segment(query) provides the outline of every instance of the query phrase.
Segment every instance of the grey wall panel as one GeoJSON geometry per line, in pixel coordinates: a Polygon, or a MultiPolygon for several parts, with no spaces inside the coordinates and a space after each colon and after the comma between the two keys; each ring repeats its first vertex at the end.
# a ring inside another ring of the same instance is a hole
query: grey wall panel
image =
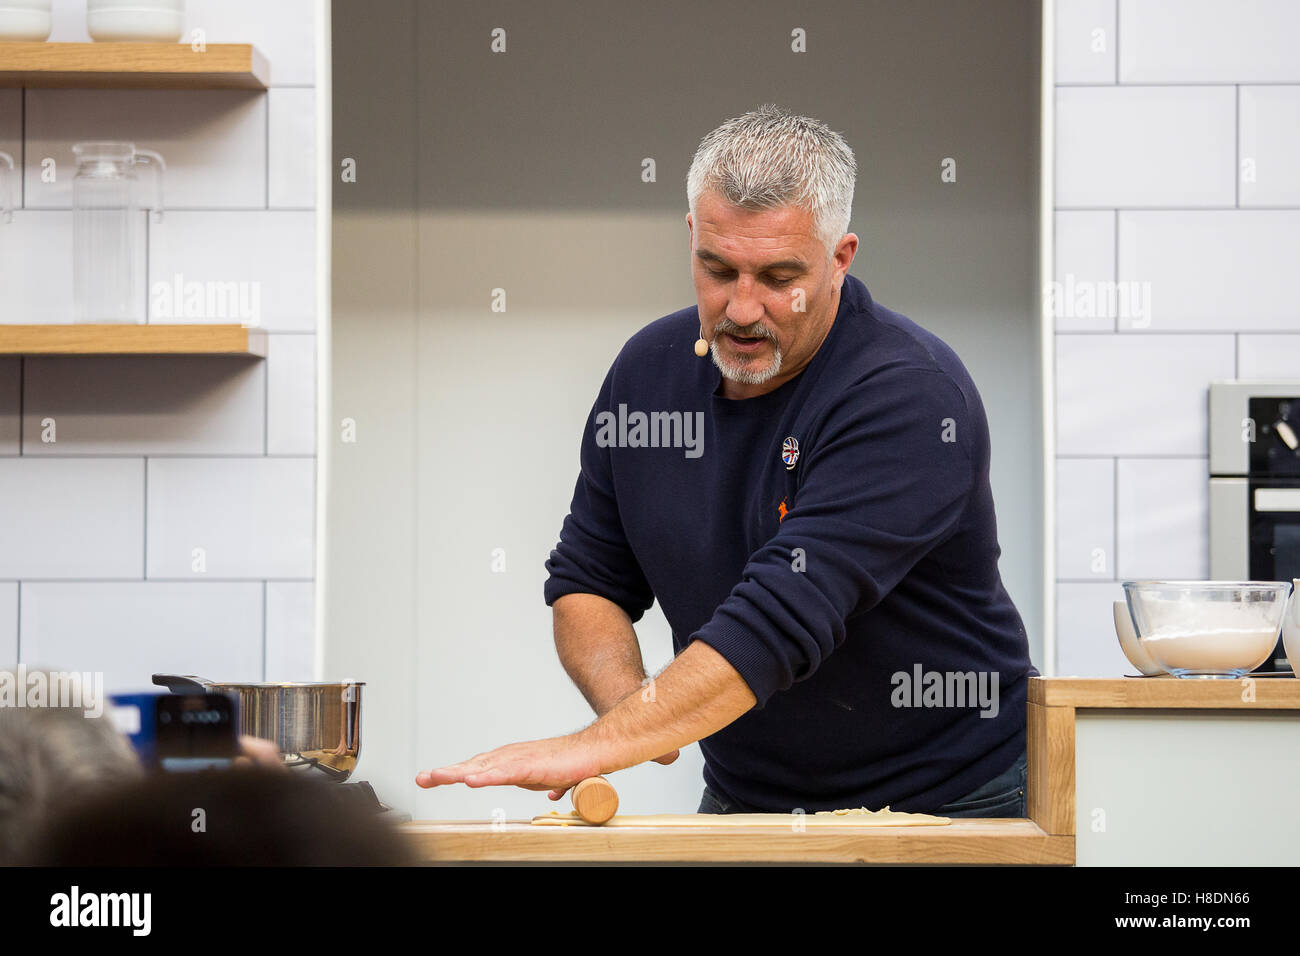
{"type": "Polygon", "coordinates": [[[414,2],[380,0],[366,3],[334,2],[332,16],[334,44],[333,143],[336,170],[344,157],[357,160],[357,182],[334,184],[332,327],[329,470],[326,481],[327,532],[323,632],[325,679],[352,678],[367,681],[364,739],[356,778],[370,780],[387,803],[406,809],[413,799],[417,739],[423,735],[416,723],[415,527],[418,479],[415,468],[416,219],[414,205],[415,161],[415,87],[414,2]]]}

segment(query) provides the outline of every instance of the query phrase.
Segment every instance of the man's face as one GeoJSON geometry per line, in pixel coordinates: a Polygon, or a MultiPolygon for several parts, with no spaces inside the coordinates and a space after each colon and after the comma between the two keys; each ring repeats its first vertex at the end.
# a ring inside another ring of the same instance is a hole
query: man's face
{"type": "Polygon", "coordinates": [[[731,398],[745,398],[771,391],[803,370],[824,340],[838,308],[840,285],[856,250],[857,237],[850,234],[841,239],[834,258],[828,261],[823,243],[814,235],[812,213],[793,207],[759,210],[739,209],[708,190],[698,197],[695,220],[686,216],[691,236],[692,270],[703,334],[711,343],[712,358],[724,377],[723,394],[731,398]]]}

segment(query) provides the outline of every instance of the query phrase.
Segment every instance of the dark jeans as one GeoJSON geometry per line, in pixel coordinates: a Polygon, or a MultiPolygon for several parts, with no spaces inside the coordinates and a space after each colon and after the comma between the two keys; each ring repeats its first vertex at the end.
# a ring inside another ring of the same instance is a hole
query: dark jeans
{"type": "MultiPolygon", "coordinates": [[[[1008,769],[963,797],[932,811],[934,815],[949,817],[1001,817],[1022,818],[1027,816],[1026,801],[1027,759],[1023,752],[1008,769]]],[[[722,797],[706,786],[697,812],[721,814],[754,812],[758,811],[722,797]]]]}

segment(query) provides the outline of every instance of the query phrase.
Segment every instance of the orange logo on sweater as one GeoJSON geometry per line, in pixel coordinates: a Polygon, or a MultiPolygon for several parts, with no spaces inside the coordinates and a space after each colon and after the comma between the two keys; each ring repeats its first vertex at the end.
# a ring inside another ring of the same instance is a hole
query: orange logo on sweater
{"type": "Polygon", "coordinates": [[[779,518],[779,523],[781,523],[789,510],[785,499],[784,497],[778,508],[779,518]]]}

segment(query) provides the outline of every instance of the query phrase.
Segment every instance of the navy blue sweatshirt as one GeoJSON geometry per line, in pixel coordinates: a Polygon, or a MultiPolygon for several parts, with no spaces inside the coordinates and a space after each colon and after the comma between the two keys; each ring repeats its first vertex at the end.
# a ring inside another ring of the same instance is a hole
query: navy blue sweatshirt
{"type": "Polygon", "coordinates": [[[863,283],[847,275],[833,327],[803,372],[771,392],[743,400],[722,398],[720,372],[692,351],[700,326],[696,306],[657,320],[630,338],[606,376],[582,439],[580,476],[559,543],[547,562],[546,603],[572,592],[597,594],[621,606],[635,623],[657,598],[672,631],[676,652],[698,639],[712,646],[738,671],[757,699],[757,707],[702,741],[706,781],[719,795],[760,811],[781,812],[866,806],[925,812],[957,799],[1007,769],[1024,749],[1027,677],[1033,674],[1023,622],[1000,580],[995,515],[989,480],[990,442],[983,404],[963,364],[945,343],[907,318],[874,303],[863,283]]]}

